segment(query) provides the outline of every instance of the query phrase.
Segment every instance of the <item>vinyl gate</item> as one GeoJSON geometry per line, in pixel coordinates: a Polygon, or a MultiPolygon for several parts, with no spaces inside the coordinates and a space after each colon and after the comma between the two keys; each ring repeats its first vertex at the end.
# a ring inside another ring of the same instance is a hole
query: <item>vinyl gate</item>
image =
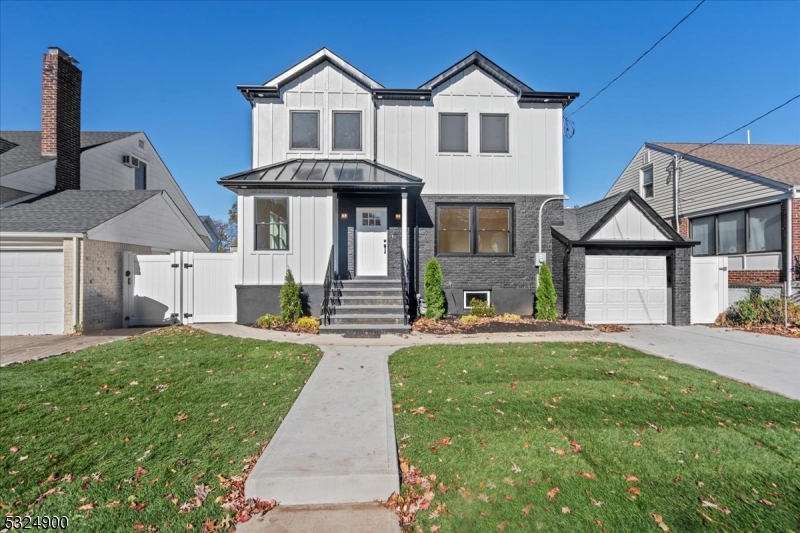
{"type": "Polygon", "coordinates": [[[207,322],[236,322],[236,305],[235,278],[236,254],[176,252],[166,255],[137,255],[127,251],[124,257],[123,327],[198,323],[207,322]]]}
{"type": "Polygon", "coordinates": [[[710,257],[691,257],[691,323],[696,324],[714,323],[719,314],[728,309],[728,258],[720,256],[710,257]]]}

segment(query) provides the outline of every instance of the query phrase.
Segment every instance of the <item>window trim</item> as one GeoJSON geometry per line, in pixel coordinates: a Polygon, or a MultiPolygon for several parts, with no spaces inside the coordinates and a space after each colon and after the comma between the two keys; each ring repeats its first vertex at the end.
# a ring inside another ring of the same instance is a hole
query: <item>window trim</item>
{"type": "Polygon", "coordinates": [[[507,113],[480,113],[479,134],[480,153],[485,154],[506,154],[510,153],[510,115],[507,113]],[[505,150],[485,150],[483,147],[483,117],[505,117],[505,150]]]}
{"type": "Polygon", "coordinates": [[[467,310],[471,310],[473,308],[467,304],[470,302],[467,299],[467,294],[485,294],[487,298],[487,306],[491,306],[491,290],[466,290],[466,288],[463,292],[463,308],[467,310]]]}
{"type": "Polygon", "coordinates": [[[654,167],[652,163],[650,163],[641,167],[639,171],[639,192],[641,197],[645,199],[650,199],[654,198],[655,192],[655,188],[654,186],[655,182],[654,167]],[[650,186],[652,190],[652,194],[649,196],[647,196],[645,190],[644,175],[646,170],[650,170],[652,180],[651,178],[650,186]]]}
{"type": "Polygon", "coordinates": [[[253,231],[252,238],[252,254],[282,254],[291,253],[292,249],[292,236],[291,232],[292,220],[292,205],[291,196],[287,195],[258,195],[253,197],[253,220],[252,227],[253,231]],[[257,208],[259,199],[285,199],[287,202],[287,221],[286,225],[287,241],[287,247],[284,249],[257,249],[257,229],[259,225],[269,225],[265,223],[258,223],[257,208]]]}
{"type": "Polygon", "coordinates": [[[133,190],[147,190],[148,181],[149,167],[150,166],[149,162],[139,157],[137,157],[140,167],[143,163],[145,167],[144,188],[142,189],[136,189],[136,172],[139,167],[132,168],[133,180],[133,190]]]}
{"type": "Polygon", "coordinates": [[[364,135],[363,111],[359,110],[336,109],[338,110],[332,110],[331,119],[331,151],[341,153],[360,153],[364,151],[364,141],[363,143],[364,135]],[[335,122],[337,114],[358,114],[359,118],[359,146],[356,150],[351,148],[345,149],[337,149],[335,146],[335,122]]]}
{"type": "Polygon", "coordinates": [[[439,112],[438,117],[438,153],[443,154],[462,154],[469,153],[469,123],[468,118],[469,114],[466,112],[439,112]],[[459,150],[455,151],[449,150],[442,150],[442,130],[441,121],[443,116],[464,116],[465,132],[465,143],[466,145],[464,150],[459,150]]]}
{"type": "Polygon", "coordinates": [[[785,236],[783,234],[785,230],[783,216],[784,218],[783,202],[772,202],[770,203],[755,205],[749,207],[724,211],[693,217],[689,219],[690,229],[690,235],[692,235],[694,220],[704,218],[713,217],[714,223],[714,240],[712,253],[704,254],[697,254],[692,247],[692,255],[699,257],[724,256],[739,256],[778,253],[783,253],[785,236]],[[760,251],[748,251],[750,238],[749,229],[750,210],[770,206],[778,206],[780,215],[781,235],[779,248],[760,251]],[[719,237],[719,215],[741,212],[744,212],[744,252],[722,253],[718,253],[719,237]]]}
{"type": "Polygon", "coordinates": [[[309,151],[318,152],[322,151],[321,144],[321,111],[317,109],[297,109],[289,111],[290,117],[289,124],[290,128],[289,145],[289,151],[298,152],[307,152],[309,151]],[[295,147],[293,144],[293,118],[294,114],[316,114],[317,118],[317,124],[316,147],[310,148],[295,147]]]}
{"type": "Polygon", "coordinates": [[[437,203],[435,207],[435,257],[515,257],[515,204],[509,203],[462,203],[437,203]],[[509,209],[509,253],[480,253],[477,251],[478,247],[478,237],[479,233],[477,221],[477,208],[498,208],[509,209]],[[470,212],[470,252],[464,253],[441,252],[439,249],[440,215],[441,208],[468,208],[470,212]]]}

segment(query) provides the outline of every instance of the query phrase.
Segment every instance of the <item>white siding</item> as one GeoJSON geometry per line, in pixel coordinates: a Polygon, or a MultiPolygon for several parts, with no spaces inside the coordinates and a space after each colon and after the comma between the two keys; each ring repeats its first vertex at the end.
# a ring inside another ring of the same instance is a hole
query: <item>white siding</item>
{"type": "Polygon", "coordinates": [[[281,91],[281,99],[256,101],[253,113],[253,138],[254,168],[293,158],[372,158],[374,113],[371,93],[356,81],[328,62],[324,62],[287,84],[281,91]],[[332,111],[360,111],[362,115],[362,151],[332,151],[332,111]],[[290,111],[314,110],[319,112],[320,144],[319,150],[300,151],[290,150],[290,111]]]}
{"type": "MultiPolygon", "coordinates": [[[[681,171],[679,185],[679,211],[681,215],[690,216],[695,213],[724,208],[731,206],[773,197],[785,191],[788,187],[773,186],[767,183],[688,160],[683,158],[680,165],[681,171]]],[[[651,162],[653,166],[654,196],[645,200],[664,218],[673,217],[673,185],[669,178],[672,155],[643,145],[605,196],[609,196],[632,189],[640,193],[640,171],[645,165],[644,155],[649,149],[651,162]]]]}
{"type": "Polygon", "coordinates": [[[330,190],[295,191],[275,190],[274,191],[250,192],[244,196],[240,196],[238,234],[238,253],[242,270],[241,283],[247,285],[282,285],[287,267],[291,269],[296,280],[305,284],[322,284],[325,276],[330,249],[333,243],[333,196],[330,190]],[[280,252],[254,251],[254,205],[254,198],[259,196],[289,196],[290,200],[289,250],[280,252]]]}
{"type": "Polygon", "coordinates": [[[590,240],[654,240],[665,241],[669,239],[648,219],[642,213],[637,207],[629,201],[620,211],[591,237],[590,240]]]}
{"type": "Polygon", "coordinates": [[[122,164],[122,155],[132,155],[147,163],[147,182],[146,186],[148,190],[165,190],[198,234],[204,236],[208,236],[204,226],[175,180],[149,140],[142,132],[99,146],[83,152],[81,158],[81,190],[134,190],[134,169],[122,164]],[[144,142],[144,148],[140,147],[139,140],[144,142]]]}
{"type": "Polygon", "coordinates": [[[5,175],[0,178],[0,184],[5,187],[8,187],[22,191],[39,194],[51,191],[55,188],[55,160],[54,160],[9,174],[5,175]]]}
{"type": "Polygon", "coordinates": [[[518,104],[516,95],[487,75],[479,67],[472,66],[435,89],[430,102],[412,101],[389,101],[380,103],[378,118],[378,162],[425,179],[424,194],[554,195],[563,193],[562,132],[562,109],[560,104],[518,104]],[[468,152],[463,154],[440,154],[438,148],[438,116],[439,112],[466,112],[468,116],[468,152]],[[507,113],[509,117],[509,154],[480,154],[480,113],[507,113]]]}
{"type": "Polygon", "coordinates": [[[181,213],[169,197],[165,197],[162,193],[89,232],[88,237],[94,240],[140,245],[160,249],[201,252],[208,252],[207,247],[183,218],[181,213]]]}

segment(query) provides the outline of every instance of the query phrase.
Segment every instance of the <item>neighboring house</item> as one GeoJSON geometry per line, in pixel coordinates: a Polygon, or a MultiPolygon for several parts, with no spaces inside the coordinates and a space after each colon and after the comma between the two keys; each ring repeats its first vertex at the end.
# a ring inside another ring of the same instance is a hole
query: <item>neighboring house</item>
{"type": "Polygon", "coordinates": [[[642,146],[608,192],[609,197],[630,190],[636,190],[659,215],[675,226],[675,204],[678,210],[680,234],[699,242],[693,249],[693,256],[727,256],[729,286],[764,287],[779,285],[788,279],[797,279],[800,247],[800,145],[777,145],[666,143],[647,142],[642,146]],[[677,161],[677,198],[674,178],[677,161]]]}
{"type": "Polygon", "coordinates": [[[68,333],[80,328],[86,331],[122,327],[122,253],[128,250],[141,254],[168,253],[173,250],[208,251],[210,239],[206,229],[144,132],[80,132],[81,74],[75,60],[58,48],[50,48],[44,57],[42,96],[42,131],[0,131],[0,331],[1,335],[68,333]]]}
{"type": "Polygon", "coordinates": [[[224,251],[220,249],[221,242],[221,238],[217,231],[214,223],[211,217],[203,215],[199,217],[209,236],[210,240],[209,251],[214,253],[224,251]]]}
{"type": "Polygon", "coordinates": [[[412,313],[415,294],[421,293],[424,263],[435,256],[442,265],[449,313],[464,313],[473,297],[489,301],[500,312],[533,313],[537,252],[551,253],[550,226],[563,224],[563,195],[562,112],[579,94],[536,91],[476,51],[417,88],[388,89],[325,48],[263,84],[238,88],[252,105],[252,169],[220,179],[219,183],[238,194],[238,322],[251,324],[260,314],[278,311],[278,294],[288,267],[303,285],[311,312],[333,313],[332,325],[347,324],[346,319],[373,325],[395,323],[396,295],[406,283],[412,313]],[[340,288],[327,291],[330,280],[340,288]]]}

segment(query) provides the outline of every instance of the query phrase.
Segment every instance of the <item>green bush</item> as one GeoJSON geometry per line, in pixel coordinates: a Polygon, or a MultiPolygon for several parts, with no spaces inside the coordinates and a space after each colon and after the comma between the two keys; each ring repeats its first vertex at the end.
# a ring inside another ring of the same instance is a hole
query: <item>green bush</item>
{"type": "MultiPolygon", "coordinates": [[[[784,325],[784,299],[779,297],[764,299],[756,292],[752,292],[749,299],[738,302],[729,308],[724,315],[723,324],[751,326],[768,325],[784,325]]],[[[797,323],[800,318],[800,308],[793,302],[789,301],[787,305],[789,323],[797,323]]]]}
{"type": "Polygon", "coordinates": [[[268,329],[281,324],[282,322],[280,316],[273,315],[269,314],[265,314],[256,320],[255,325],[260,328],[268,329]]]}
{"type": "Polygon", "coordinates": [[[475,298],[473,298],[469,303],[471,308],[470,315],[477,317],[496,317],[496,310],[494,306],[489,306],[485,301],[475,298]]]}
{"type": "Polygon", "coordinates": [[[558,317],[556,306],[557,297],[550,270],[546,263],[542,263],[539,274],[539,285],[536,292],[536,319],[540,320],[555,321],[558,317]]]}
{"type": "Polygon", "coordinates": [[[521,319],[520,315],[516,314],[509,313],[505,313],[501,316],[503,320],[509,322],[517,322],[521,321],[521,319]]]}
{"type": "Polygon", "coordinates": [[[424,280],[424,294],[426,306],[425,317],[432,319],[439,319],[445,314],[445,299],[442,287],[443,285],[443,278],[440,265],[436,259],[432,259],[426,262],[424,280]]]}
{"type": "Polygon", "coordinates": [[[476,323],[479,321],[479,317],[474,315],[464,315],[460,317],[460,320],[465,323],[476,323]]]}
{"type": "Polygon", "coordinates": [[[301,317],[295,322],[295,326],[299,329],[311,333],[317,333],[319,329],[320,321],[313,317],[301,317]]]}
{"type": "Polygon", "coordinates": [[[280,298],[281,318],[283,322],[288,323],[296,322],[303,314],[301,296],[301,286],[296,282],[290,269],[287,268],[284,284],[280,292],[280,298]]]}

